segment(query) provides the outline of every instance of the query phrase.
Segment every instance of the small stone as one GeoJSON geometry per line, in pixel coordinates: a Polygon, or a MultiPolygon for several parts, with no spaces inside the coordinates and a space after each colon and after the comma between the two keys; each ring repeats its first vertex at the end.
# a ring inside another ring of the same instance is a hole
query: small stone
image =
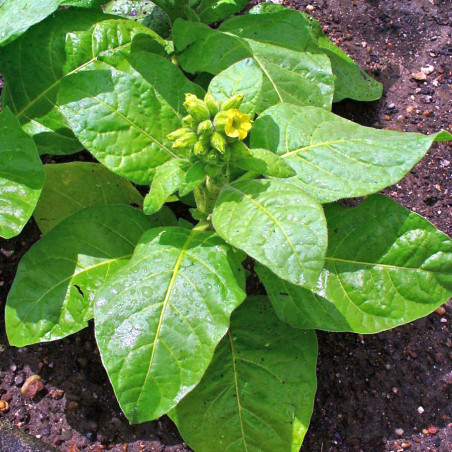
{"type": "Polygon", "coordinates": [[[411,444],[409,443],[402,443],[401,445],[402,449],[409,449],[411,446],[411,444]]]}
{"type": "Polygon", "coordinates": [[[61,438],[65,441],[67,441],[72,438],[72,432],[69,430],[63,429],[61,432],[61,438]]]}
{"type": "Polygon", "coordinates": [[[429,434],[427,429],[423,429],[422,432],[424,435],[428,435],[429,434]]]}
{"type": "Polygon", "coordinates": [[[20,393],[26,397],[32,399],[44,390],[44,385],[39,375],[33,375],[26,379],[24,384],[20,390],[20,393]]]}
{"type": "Polygon", "coordinates": [[[118,427],[122,425],[122,423],[120,419],[116,417],[113,417],[110,422],[113,426],[118,427]]]}
{"type": "Polygon", "coordinates": [[[426,67],[422,67],[421,70],[424,74],[428,75],[434,72],[434,67],[431,65],[427,65],[426,67]]]}
{"type": "Polygon", "coordinates": [[[9,411],[9,403],[3,400],[0,400],[0,413],[5,413],[9,411]]]}
{"type": "Polygon", "coordinates": [[[11,372],[15,372],[17,368],[17,367],[15,364],[11,364],[9,367],[9,368],[11,372]]]}
{"type": "Polygon", "coordinates": [[[412,73],[412,78],[417,81],[423,81],[427,80],[427,75],[423,72],[412,73]]]}
{"type": "Polygon", "coordinates": [[[420,406],[417,408],[417,412],[420,414],[424,413],[425,410],[424,409],[422,406],[420,406]]]}
{"type": "Polygon", "coordinates": [[[387,107],[388,110],[394,110],[396,106],[394,103],[390,103],[387,107]]]}
{"type": "Polygon", "coordinates": [[[406,108],[407,113],[412,113],[414,111],[414,107],[412,106],[410,106],[406,108]]]}
{"type": "Polygon", "coordinates": [[[434,112],[432,111],[434,110],[427,110],[426,111],[425,110],[423,114],[425,117],[429,117],[432,116],[434,112]]]}
{"type": "Polygon", "coordinates": [[[50,434],[50,430],[47,428],[43,428],[41,431],[41,435],[44,436],[49,436],[50,434]]]}
{"type": "Polygon", "coordinates": [[[436,434],[438,430],[435,426],[431,425],[430,425],[427,430],[430,435],[434,435],[436,434]]]}
{"type": "Polygon", "coordinates": [[[435,313],[440,316],[442,316],[446,313],[446,309],[442,306],[441,306],[439,307],[435,310],[435,313]]]}
{"type": "Polygon", "coordinates": [[[309,4],[306,6],[306,10],[308,13],[312,13],[315,9],[315,7],[313,5],[309,4]]]}
{"type": "Polygon", "coordinates": [[[24,381],[24,377],[21,375],[17,375],[14,380],[14,384],[17,386],[20,386],[24,381]]]}
{"type": "Polygon", "coordinates": [[[404,435],[404,430],[401,428],[396,428],[395,430],[395,434],[400,437],[404,435]]]}
{"type": "Polygon", "coordinates": [[[57,389],[52,389],[49,394],[51,398],[55,400],[59,400],[63,397],[65,393],[63,390],[57,389]]]}
{"type": "Polygon", "coordinates": [[[397,115],[396,121],[400,123],[403,123],[405,120],[406,119],[405,116],[401,115],[399,115],[398,117],[397,115]]]}

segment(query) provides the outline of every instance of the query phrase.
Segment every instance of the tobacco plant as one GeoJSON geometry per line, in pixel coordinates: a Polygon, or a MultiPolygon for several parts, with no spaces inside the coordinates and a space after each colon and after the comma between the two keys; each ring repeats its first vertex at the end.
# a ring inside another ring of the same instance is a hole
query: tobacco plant
{"type": "Polygon", "coordinates": [[[298,451],[308,426],[315,394],[317,345],[314,329],[368,334],[392,328],[428,314],[450,298],[452,287],[451,240],[423,218],[376,192],[401,180],[436,141],[452,139],[445,131],[430,136],[367,128],[331,113],[332,103],[347,98],[368,101],[380,98],[382,88],[326,37],[318,23],[306,14],[265,3],[242,15],[223,20],[242,9],[247,2],[233,1],[113,1],[102,10],[95,1],[5,1],[0,3],[1,48],[0,70],[4,80],[0,118],[0,233],[6,239],[18,234],[32,214],[43,235],[21,260],[6,306],[6,328],[10,343],[16,347],[59,339],[85,328],[93,318],[99,351],[121,407],[131,424],[148,421],[167,413],[175,421],[185,441],[196,451],[230,450],[298,451]],[[84,149],[90,152],[94,161],[42,165],[38,154],[68,155],[84,149]],[[258,276],[268,295],[246,296],[245,282],[258,276]],[[166,204],[179,200],[186,204],[192,220],[177,219],[166,204]],[[356,208],[345,207],[338,200],[353,197],[367,197],[356,208]]]}

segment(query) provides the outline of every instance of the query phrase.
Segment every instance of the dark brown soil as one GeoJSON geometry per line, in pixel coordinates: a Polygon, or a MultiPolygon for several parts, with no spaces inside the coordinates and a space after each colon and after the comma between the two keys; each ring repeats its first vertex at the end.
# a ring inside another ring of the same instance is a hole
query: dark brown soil
{"type": "MultiPolygon", "coordinates": [[[[318,370],[318,390],[311,426],[302,448],[303,452],[352,451],[377,452],[398,450],[449,452],[452,448],[452,413],[450,399],[452,387],[452,344],[450,326],[452,309],[448,307],[445,315],[433,314],[426,318],[394,330],[371,336],[319,333],[320,352],[318,370]]],[[[323,25],[327,34],[371,74],[385,84],[385,94],[382,100],[368,105],[345,101],[335,107],[336,112],[363,124],[381,128],[432,133],[442,128],[452,129],[451,95],[452,77],[452,50],[450,20],[452,4],[450,0],[327,0],[315,2],[297,1],[284,2],[289,6],[304,10],[309,3],[315,7],[313,14],[323,25]],[[425,82],[416,82],[410,76],[429,64],[434,69],[425,82]]],[[[99,358],[91,328],[62,341],[17,349],[7,346],[3,322],[0,318],[0,396],[11,405],[8,413],[0,414],[25,430],[63,451],[111,450],[116,451],[189,451],[168,418],[131,427],[121,413],[99,358]],[[19,392],[24,380],[32,374],[40,374],[45,389],[31,400],[19,392]]],[[[444,143],[433,147],[423,161],[400,183],[386,190],[387,194],[405,206],[425,216],[444,232],[452,234],[451,191],[452,148],[444,143]]],[[[0,303],[3,307],[19,259],[40,235],[32,220],[20,236],[7,242],[0,241],[0,303]]]]}

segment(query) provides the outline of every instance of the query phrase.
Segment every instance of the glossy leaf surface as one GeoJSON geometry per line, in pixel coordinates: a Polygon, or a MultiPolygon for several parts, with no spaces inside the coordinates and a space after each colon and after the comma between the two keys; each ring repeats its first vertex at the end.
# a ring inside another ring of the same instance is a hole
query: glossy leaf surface
{"type": "Polygon", "coordinates": [[[14,43],[3,49],[0,55],[2,75],[5,79],[5,89],[2,94],[2,105],[9,106],[19,119],[26,132],[33,136],[40,153],[61,154],[76,152],[83,148],[73,134],[57,106],[57,96],[61,81],[66,75],[76,73],[91,67],[99,61],[106,61],[111,64],[115,64],[132,50],[132,41],[139,42],[141,48],[164,52],[164,41],[146,27],[140,24],[106,15],[100,11],[78,10],[70,9],[56,12],[54,16],[34,27],[14,43]],[[46,51],[37,51],[37,43],[46,51]]]}
{"type": "Polygon", "coordinates": [[[298,187],[292,184],[277,180],[253,180],[236,182],[225,186],[220,194],[214,209],[212,220],[217,233],[230,244],[244,251],[259,262],[268,267],[280,277],[297,285],[311,286],[316,284],[322,267],[327,243],[327,232],[325,219],[320,204],[298,187]]]}
{"type": "Polygon", "coordinates": [[[277,46],[294,50],[325,54],[331,61],[333,72],[336,77],[336,87],[334,101],[338,101],[348,97],[356,100],[367,101],[379,99],[382,94],[382,85],[364,72],[359,66],[338,47],[326,37],[320,24],[312,17],[302,12],[288,9],[281,11],[276,11],[272,5],[273,12],[270,8],[261,8],[261,15],[244,15],[231,18],[220,26],[220,30],[242,37],[270,43],[277,46]]]}
{"type": "Polygon", "coordinates": [[[323,271],[313,295],[285,283],[280,283],[270,276],[262,278],[279,316],[294,326],[363,333],[373,333],[398,326],[429,314],[452,296],[452,240],[419,215],[411,212],[384,196],[377,195],[368,199],[356,208],[351,209],[336,205],[324,206],[329,228],[329,245],[323,271]],[[329,311],[331,319],[324,312],[329,311]],[[329,321],[334,317],[336,323],[329,321]]]}
{"type": "Polygon", "coordinates": [[[197,8],[197,13],[200,18],[202,22],[209,24],[211,23],[220,21],[240,11],[247,5],[248,1],[246,0],[202,0],[197,8]]]}
{"type": "Polygon", "coordinates": [[[143,200],[142,196],[130,182],[116,175],[100,164],[84,162],[69,162],[71,163],[44,165],[46,181],[34,213],[34,217],[42,233],[46,234],[63,219],[87,207],[112,204],[134,204],[141,207],[143,200]]]}
{"type": "MultiPolygon", "coordinates": [[[[173,28],[173,36],[176,47],[181,53],[179,60],[183,69],[192,73],[201,71],[216,74],[226,69],[232,64],[244,59],[251,58],[256,66],[262,73],[262,92],[258,111],[280,102],[288,102],[300,105],[313,105],[324,108],[330,109],[334,92],[334,81],[329,60],[325,55],[315,55],[265,43],[249,38],[241,38],[231,34],[211,29],[203,24],[177,20],[173,28]]],[[[236,69],[245,69],[246,73],[239,78],[245,77],[250,68],[240,67],[236,69]]]]}
{"type": "Polygon", "coordinates": [[[343,198],[363,196],[374,193],[401,180],[426,153],[434,141],[448,140],[452,138],[446,131],[428,136],[422,134],[372,129],[352,122],[319,108],[311,107],[302,107],[286,104],[280,104],[270,108],[263,113],[254,124],[250,134],[251,146],[268,149],[276,153],[286,160],[297,173],[295,183],[323,203],[334,201],[343,198]]]}
{"type": "Polygon", "coordinates": [[[316,384],[317,340],[314,332],[296,330],[278,320],[266,297],[250,297],[232,314],[230,330],[216,349],[213,360],[200,384],[180,402],[171,415],[188,445],[198,452],[209,452],[217,448],[234,452],[250,451],[283,452],[298,452],[308,427],[313,407],[316,384]]]}
{"type": "Polygon", "coordinates": [[[158,217],[147,217],[141,212],[129,206],[96,206],[81,211],[65,219],[34,245],[21,260],[15,279],[7,300],[6,311],[6,322],[8,338],[11,345],[23,346],[37,342],[55,340],[76,332],[87,326],[87,322],[92,318],[92,305],[95,292],[108,276],[127,262],[132,255],[135,245],[145,230],[161,224],[158,217]]]}
{"type": "Polygon", "coordinates": [[[45,176],[43,168],[33,140],[22,130],[19,122],[7,107],[0,114],[0,236],[4,238],[10,238],[19,234],[32,214],[42,190],[45,176]]]}
{"type": "Polygon", "coordinates": [[[210,362],[216,346],[228,329],[230,313],[245,299],[244,284],[244,272],[240,263],[244,256],[235,252],[213,233],[179,227],[154,228],[143,235],[130,262],[108,280],[96,296],[95,313],[96,337],[103,361],[122,409],[132,424],[157,418],[171,409],[199,382],[210,362]]]}

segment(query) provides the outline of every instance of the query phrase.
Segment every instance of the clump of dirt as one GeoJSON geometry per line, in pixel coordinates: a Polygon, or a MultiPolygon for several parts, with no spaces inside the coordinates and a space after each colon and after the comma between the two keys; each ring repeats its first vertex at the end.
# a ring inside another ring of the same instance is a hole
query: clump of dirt
{"type": "MultiPolygon", "coordinates": [[[[311,425],[302,448],[305,452],[399,451],[403,450],[441,452],[452,450],[452,413],[449,401],[452,388],[452,341],[450,337],[451,308],[447,307],[428,317],[396,329],[375,335],[333,334],[319,332],[318,390],[311,425]]],[[[298,1],[283,2],[289,7],[310,11],[321,23],[329,37],[348,53],[366,70],[385,85],[385,95],[380,101],[367,104],[345,101],[335,106],[335,112],[364,125],[380,128],[429,133],[452,128],[450,105],[452,78],[450,0],[325,0],[316,2],[298,1]]],[[[8,346],[2,317],[0,323],[0,398],[9,404],[9,410],[0,414],[24,430],[63,451],[96,451],[133,452],[137,451],[180,452],[189,450],[168,418],[131,427],[120,411],[96,348],[92,327],[59,342],[42,344],[16,349],[8,346]],[[33,375],[40,375],[38,392],[20,391],[26,380],[33,375]]],[[[423,215],[446,233],[452,234],[450,203],[452,148],[443,143],[434,145],[427,155],[403,181],[384,192],[408,208],[423,215]]],[[[0,304],[3,308],[19,259],[39,237],[39,230],[31,220],[21,235],[9,241],[0,241],[0,304]]],[[[249,287],[260,290],[252,280],[249,287]]],[[[76,158],[86,159],[85,153],[76,158]]]]}

